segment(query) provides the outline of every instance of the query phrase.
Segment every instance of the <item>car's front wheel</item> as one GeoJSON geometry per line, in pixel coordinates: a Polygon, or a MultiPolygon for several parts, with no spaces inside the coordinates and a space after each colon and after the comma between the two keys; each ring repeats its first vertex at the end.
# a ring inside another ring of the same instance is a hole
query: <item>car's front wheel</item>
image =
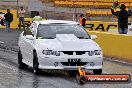
{"type": "Polygon", "coordinates": [[[102,74],[102,69],[97,69],[93,70],[93,73],[96,74],[102,74]]]}
{"type": "Polygon", "coordinates": [[[20,48],[19,47],[18,56],[18,68],[21,69],[27,68],[27,65],[22,62],[23,57],[22,56],[20,48]]]}
{"type": "Polygon", "coordinates": [[[38,66],[39,66],[39,64],[37,54],[35,51],[33,54],[33,69],[35,74],[38,75],[40,74],[40,70],[38,66]]]}

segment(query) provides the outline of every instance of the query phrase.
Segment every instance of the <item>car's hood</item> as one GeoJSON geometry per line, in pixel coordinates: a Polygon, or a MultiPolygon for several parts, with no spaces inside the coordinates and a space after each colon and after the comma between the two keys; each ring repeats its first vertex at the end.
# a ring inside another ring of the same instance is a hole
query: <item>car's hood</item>
{"type": "Polygon", "coordinates": [[[80,39],[75,36],[76,35],[70,34],[57,34],[55,39],[38,39],[37,42],[38,46],[42,49],[46,49],[60,51],[83,51],[96,50],[100,50],[100,48],[97,43],[96,44],[93,40],[89,39],[80,39]]]}

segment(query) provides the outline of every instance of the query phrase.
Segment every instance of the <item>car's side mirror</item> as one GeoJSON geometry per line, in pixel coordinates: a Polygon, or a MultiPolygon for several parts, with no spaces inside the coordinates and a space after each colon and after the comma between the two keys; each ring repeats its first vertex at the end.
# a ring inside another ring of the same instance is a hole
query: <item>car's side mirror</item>
{"type": "Polygon", "coordinates": [[[34,37],[31,35],[26,35],[26,39],[33,40],[34,40],[34,37]]]}
{"type": "Polygon", "coordinates": [[[91,39],[93,40],[97,38],[97,36],[95,35],[91,35],[91,39]]]}

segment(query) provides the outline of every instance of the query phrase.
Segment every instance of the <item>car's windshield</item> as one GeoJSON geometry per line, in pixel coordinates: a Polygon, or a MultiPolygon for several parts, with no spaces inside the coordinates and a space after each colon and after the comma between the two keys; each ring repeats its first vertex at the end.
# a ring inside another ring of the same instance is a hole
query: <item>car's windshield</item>
{"type": "Polygon", "coordinates": [[[89,39],[90,37],[84,29],[83,27],[77,24],[43,24],[39,25],[37,33],[37,38],[48,39],[52,39],[56,38],[56,34],[73,34],[77,37],[81,39],[89,39]]]}

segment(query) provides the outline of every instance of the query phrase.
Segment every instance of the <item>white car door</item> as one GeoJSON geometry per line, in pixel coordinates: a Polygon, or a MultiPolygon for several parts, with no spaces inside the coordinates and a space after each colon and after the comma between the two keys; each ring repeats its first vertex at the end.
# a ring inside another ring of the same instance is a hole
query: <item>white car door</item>
{"type": "Polygon", "coordinates": [[[26,40],[25,44],[27,48],[26,49],[27,53],[27,57],[28,61],[29,62],[32,67],[33,65],[33,53],[34,47],[32,47],[36,44],[35,37],[36,39],[35,35],[36,37],[35,31],[32,30],[37,29],[37,25],[36,27],[37,24],[36,23],[32,23],[30,27],[29,28],[28,32],[26,33],[26,37],[28,37],[29,36],[29,38],[26,38],[26,40]],[[30,37],[31,35],[32,36],[32,40],[31,37],[30,37]],[[33,36],[34,34],[34,38],[33,36]]]}
{"type": "Polygon", "coordinates": [[[26,63],[28,65],[32,66],[33,58],[33,49],[34,39],[30,30],[26,30],[25,35],[21,36],[21,38],[19,42],[20,42],[21,52],[22,50],[23,62],[26,63]]]}
{"type": "Polygon", "coordinates": [[[26,55],[27,57],[26,52],[26,47],[25,43],[26,39],[24,33],[24,31],[20,36],[19,41],[19,45],[23,58],[23,60],[26,60],[26,55]]]}
{"type": "Polygon", "coordinates": [[[28,62],[26,62],[32,66],[33,58],[33,48],[34,40],[29,38],[29,36],[30,36],[34,37],[31,35],[26,35],[25,38],[26,36],[25,40],[26,38],[25,45],[25,51],[26,55],[25,53],[26,56],[25,57],[28,62]]]}

